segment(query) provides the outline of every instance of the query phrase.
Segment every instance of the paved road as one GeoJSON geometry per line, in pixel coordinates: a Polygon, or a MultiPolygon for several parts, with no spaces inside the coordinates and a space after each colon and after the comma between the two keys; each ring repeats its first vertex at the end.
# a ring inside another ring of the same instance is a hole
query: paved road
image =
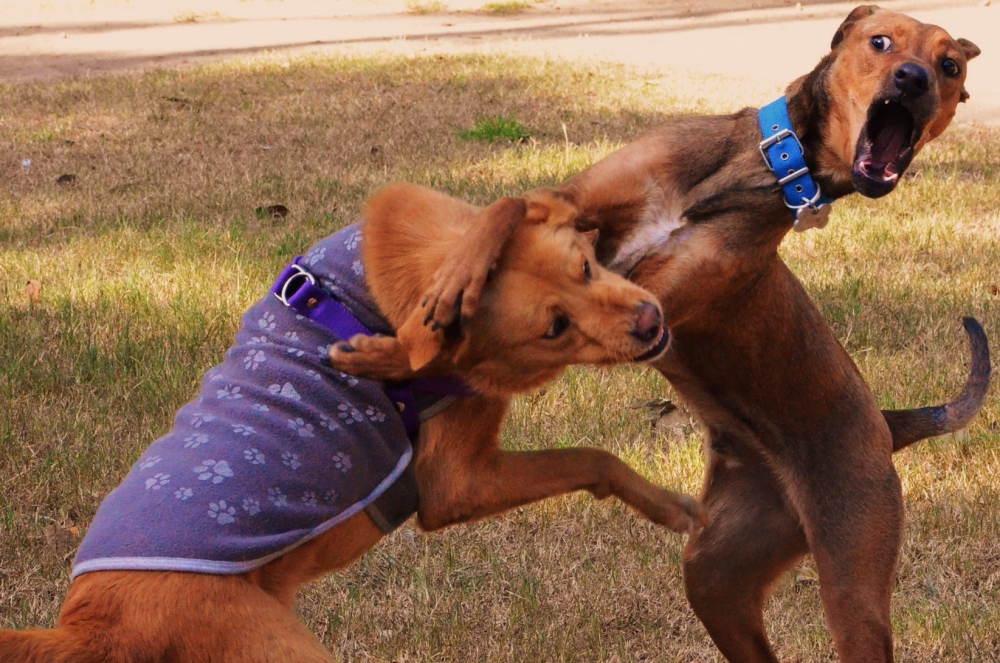
{"type": "MultiPolygon", "coordinates": [[[[717,74],[757,89],[777,90],[808,69],[825,53],[834,30],[855,3],[823,4],[809,0],[796,7],[788,0],[629,0],[614,2],[595,0],[546,0],[517,15],[498,16],[477,12],[488,0],[444,0],[449,11],[422,15],[407,11],[407,0],[286,0],[279,2],[224,0],[164,0],[146,3],[117,0],[53,0],[46,4],[0,0],[0,81],[43,80],[162,66],[178,66],[267,50],[366,53],[377,51],[408,53],[498,52],[625,63],[654,70],[717,74]]],[[[986,0],[888,0],[880,4],[945,27],[954,36],[968,37],[982,48],[984,54],[971,64],[967,86],[973,98],[959,111],[958,120],[1000,125],[1000,2],[991,7],[986,0]]],[[[429,5],[432,0],[409,0],[409,6],[429,5]]]]}

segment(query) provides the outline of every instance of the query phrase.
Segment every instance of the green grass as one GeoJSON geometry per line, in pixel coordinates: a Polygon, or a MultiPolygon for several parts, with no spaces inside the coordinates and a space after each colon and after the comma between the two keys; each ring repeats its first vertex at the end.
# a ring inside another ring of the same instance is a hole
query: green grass
{"type": "Polygon", "coordinates": [[[473,129],[460,132],[459,136],[466,140],[489,142],[507,141],[517,143],[531,137],[528,131],[516,118],[508,118],[501,116],[486,118],[478,118],[473,129]]]}
{"type": "MultiPolygon", "coordinates": [[[[0,270],[0,628],[53,624],[68,584],[69,561],[46,541],[46,526],[87,525],[100,502],[150,442],[168,430],[176,409],[195,395],[203,371],[221,359],[246,308],[263,294],[282,264],[319,238],[357,219],[363,199],[384,184],[401,178],[438,188],[478,204],[561,181],[672,114],[731,110],[773,98],[772,91],[745,95],[737,83],[675,72],[654,81],[619,68],[595,69],[556,62],[485,57],[299,59],[271,56],[189,70],[3,87],[0,101],[0,270]],[[476,141],[458,136],[479,120],[499,116],[531,126],[532,141],[476,141]],[[43,282],[42,303],[32,307],[23,291],[28,278],[43,282]],[[282,221],[254,214],[255,208],[281,204],[290,210],[282,221]],[[55,183],[66,173],[78,175],[71,185],[55,183]]],[[[426,536],[407,525],[345,572],[328,577],[305,590],[299,610],[306,623],[345,660],[526,661],[716,661],[720,658],[684,600],[679,567],[682,538],[647,525],[618,504],[581,495],[524,508],[496,520],[426,536]]],[[[962,385],[968,357],[958,317],[976,314],[995,343],[1000,337],[993,286],[1000,282],[1000,130],[954,127],[921,154],[897,192],[879,202],[855,198],[839,203],[827,229],[789,237],[782,250],[886,408],[944,401],[962,385]]],[[[925,442],[895,458],[906,492],[907,526],[893,608],[898,659],[918,661],[989,661],[1000,638],[999,406],[993,397],[964,439],[925,442]]],[[[503,435],[513,449],[592,443],[614,451],[657,482],[692,493],[701,485],[700,434],[656,435],[636,403],[671,394],[666,382],[642,367],[602,371],[581,368],[516,403],[503,435]]],[[[767,610],[768,629],[783,660],[829,661],[833,652],[808,563],[781,582],[767,610]]]]}

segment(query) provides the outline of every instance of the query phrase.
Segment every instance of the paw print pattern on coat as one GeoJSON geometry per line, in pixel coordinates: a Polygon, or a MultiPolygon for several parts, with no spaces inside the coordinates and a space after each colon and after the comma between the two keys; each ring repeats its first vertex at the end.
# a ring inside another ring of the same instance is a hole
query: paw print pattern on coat
{"type": "Polygon", "coordinates": [[[316,380],[321,380],[321,375],[317,371],[310,369],[305,372],[305,375],[310,378],[316,380]]]}
{"type": "Polygon", "coordinates": [[[201,413],[195,413],[191,420],[190,425],[195,428],[200,428],[203,424],[208,423],[214,421],[216,417],[214,415],[201,413]]]}
{"type": "Polygon", "coordinates": [[[291,452],[286,451],[281,454],[283,464],[289,467],[293,470],[297,470],[302,465],[301,460],[299,455],[291,452]]]}
{"type": "Polygon", "coordinates": [[[209,506],[208,516],[216,521],[220,525],[227,525],[235,522],[235,515],[236,511],[235,507],[228,505],[224,499],[217,502],[212,502],[209,506]]]}
{"type": "Polygon", "coordinates": [[[338,412],[337,416],[341,420],[343,424],[349,426],[363,421],[364,417],[360,411],[346,403],[341,403],[338,407],[338,412]]]}
{"type": "Polygon", "coordinates": [[[244,449],[244,458],[253,465],[261,465],[265,464],[265,455],[257,448],[244,449]]]}
{"type": "Polygon", "coordinates": [[[269,386],[268,390],[271,394],[284,397],[296,401],[301,401],[301,396],[290,382],[285,382],[284,385],[273,384],[269,386]]]}
{"type": "Polygon", "coordinates": [[[257,370],[261,363],[266,362],[266,354],[261,350],[257,350],[251,348],[243,360],[244,365],[246,370],[251,371],[257,370]]]}
{"type": "Polygon", "coordinates": [[[184,440],[184,448],[194,449],[199,447],[204,444],[208,443],[211,439],[207,434],[197,433],[187,436],[184,440]]]}
{"type": "Polygon", "coordinates": [[[348,387],[354,387],[359,383],[359,379],[356,377],[343,372],[339,372],[339,377],[346,383],[348,387]]]}
{"type": "Polygon", "coordinates": [[[379,410],[373,406],[367,406],[365,413],[368,418],[370,422],[380,423],[386,421],[386,415],[379,410]]]}
{"type": "Polygon", "coordinates": [[[165,485],[169,484],[170,476],[171,475],[160,472],[145,480],[145,486],[146,490],[160,490],[165,485]]]}
{"type": "Polygon", "coordinates": [[[194,494],[192,489],[187,487],[181,487],[175,490],[173,494],[175,498],[181,501],[185,501],[191,498],[194,494]]]}
{"type": "Polygon", "coordinates": [[[256,430],[251,426],[244,424],[237,424],[233,426],[233,434],[240,436],[250,436],[256,433],[256,430]]]}
{"type": "Polygon", "coordinates": [[[326,251],[326,247],[321,247],[312,251],[307,254],[305,262],[306,262],[308,266],[314,266],[324,258],[326,251]]]}
{"type": "Polygon", "coordinates": [[[332,348],[334,344],[326,344],[328,345],[317,346],[317,350],[319,355],[323,357],[328,357],[329,353],[332,348]]]}
{"type": "Polygon", "coordinates": [[[193,472],[197,474],[200,481],[211,481],[212,485],[221,483],[227,478],[233,477],[234,473],[227,461],[217,461],[213,459],[206,459],[198,466],[193,469],[193,472]]]}
{"type": "Polygon", "coordinates": [[[362,263],[360,260],[356,260],[352,263],[351,268],[355,275],[360,276],[364,275],[364,268],[362,263]]]}
{"type": "Polygon", "coordinates": [[[216,396],[218,400],[228,400],[230,401],[242,399],[245,397],[241,394],[241,386],[234,386],[230,384],[226,384],[224,387],[216,391],[216,396]]]}
{"type": "Polygon", "coordinates": [[[310,491],[307,491],[302,494],[301,501],[307,506],[313,507],[317,506],[318,501],[316,496],[314,492],[310,491]]]}
{"type": "Polygon", "coordinates": [[[307,423],[300,417],[296,418],[287,420],[287,424],[289,428],[297,432],[300,437],[309,438],[315,437],[314,432],[314,425],[307,423]]]}
{"type": "Polygon", "coordinates": [[[362,231],[356,230],[348,236],[344,243],[345,248],[350,251],[355,250],[359,244],[363,239],[362,231]]]}
{"type": "Polygon", "coordinates": [[[303,357],[306,352],[302,350],[295,347],[287,347],[286,352],[291,355],[298,357],[303,357]]]}
{"type": "Polygon", "coordinates": [[[332,503],[336,501],[340,494],[334,489],[330,489],[325,492],[323,500],[327,503],[332,503]]]}
{"type": "Polygon", "coordinates": [[[263,336],[254,336],[249,340],[248,344],[253,345],[259,345],[268,344],[269,342],[267,338],[263,336]]]}
{"type": "Polygon", "coordinates": [[[345,473],[352,467],[350,456],[342,452],[337,452],[332,458],[335,468],[345,473]]]}
{"type": "Polygon", "coordinates": [[[145,459],[140,463],[138,468],[140,471],[145,470],[151,468],[161,461],[162,457],[158,455],[154,455],[145,459]]]}
{"type": "Polygon", "coordinates": [[[287,497],[278,487],[268,489],[268,500],[277,507],[288,507],[287,497]]]}
{"type": "Polygon", "coordinates": [[[320,424],[322,427],[332,431],[340,429],[339,424],[332,420],[327,416],[323,414],[320,414],[320,424]]]}
{"type": "Polygon", "coordinates": [[[297,332],[293,331],[289,331],[284,334],[284,338],[288,341],[293,342],[299,340],[299,336],[297,332]]]}
{"type": "Polygon", "coordinates": [[[264,312],[263,316],[258,320],[257,325],[259,330],[267,332],[275,331],[274,330],[276,326],[274,313],[264,312]]]}
{"type": "Polygon", "coordinates": [[[252,406],[253,409],[258,412],[263,413],[269,412],[270,408],[266,405],[261,403],[254,403],[252,406]]]}
{"type": "Polygon", "coordinates": [[[244,498],[242,501],[242,508],[250,517],[257,515],[261,510],[259,501],[253,498],[244,498]]]}

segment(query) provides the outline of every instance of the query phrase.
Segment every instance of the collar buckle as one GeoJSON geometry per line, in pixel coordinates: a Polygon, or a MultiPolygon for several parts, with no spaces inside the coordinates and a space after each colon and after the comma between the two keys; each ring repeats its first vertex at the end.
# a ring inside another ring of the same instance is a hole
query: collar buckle
{"type": "Polygon", "coordinates": [[[832,199],[823,195],[819,183],[812,179],[806,160],[804,148],[793,128],[784,96],[774,102],[760,109],[758,116],[758,122],[764,139],[759,142],[759,151],[764,162],[774,174],[783,193],[783,202],[792,212],[794,219],[794,230],[802,232],[810,228],[824,228],[830,215],[832,199]]]}

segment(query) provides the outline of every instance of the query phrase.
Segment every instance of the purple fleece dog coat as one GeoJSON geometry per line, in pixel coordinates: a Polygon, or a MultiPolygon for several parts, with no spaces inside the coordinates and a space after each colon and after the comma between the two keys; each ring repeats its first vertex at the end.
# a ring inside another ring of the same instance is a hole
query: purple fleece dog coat
{"type": "MultiPolygon", "coordinates": [[[[365,509],[383,531],[391,531],[416,510],[416,492],[411,470],[405,473],[413,453],[402,422],[380,384],[335,371],[324,362],[330,345],[341,340],[329,329],[300,315],[270,293],[250,309],[223,363],[207,371],[199,397],[179,410],[172,431],[152,444],[122,483],[103,502],[77,554],[72,576],[99,570],[171,570],[222,574],[241,573],[257,568],[365,509]]],[[[317,243],[299,263],[318,278],[319,284],[374,333],[393,334],[368,293],[359,248],[363,233],[355,224],[317,243]]],[[[442,411],[455,397],[414,392],[422,420],[442,411]]]]}

